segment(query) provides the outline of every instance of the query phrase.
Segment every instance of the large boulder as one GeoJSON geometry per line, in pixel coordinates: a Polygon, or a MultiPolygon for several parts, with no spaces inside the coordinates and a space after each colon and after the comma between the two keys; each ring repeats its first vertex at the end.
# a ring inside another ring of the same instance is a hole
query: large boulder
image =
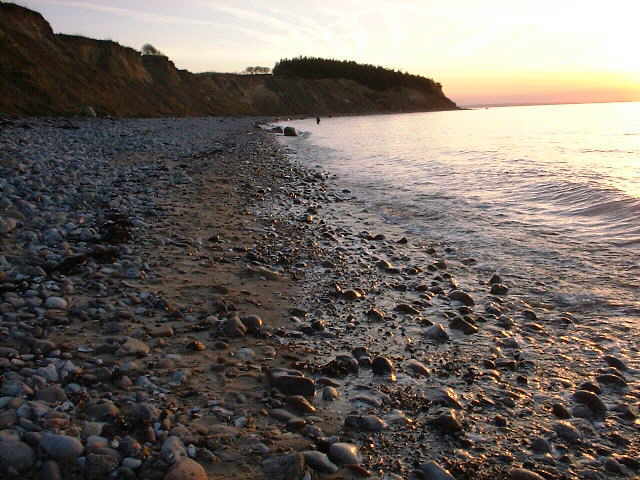
{"type": "Polygon", "coordinates": [[[288,126],[283,129],[284,136],[290,136],[294,137],[299,135],[298,134],[295,128],[293,127],[288,126]]]}

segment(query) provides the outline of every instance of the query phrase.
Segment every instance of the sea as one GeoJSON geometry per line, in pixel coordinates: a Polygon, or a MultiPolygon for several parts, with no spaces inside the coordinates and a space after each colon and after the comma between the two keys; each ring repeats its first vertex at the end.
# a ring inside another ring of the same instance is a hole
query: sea
{"type": "Polygon", "coordinates": [[[319,125],[314,118],[284,122],[300,131],[300,137],[282,137],[296,159],[313,168],[318,166],[334,175],[337,187],[349,192],[380,223],[408,236],[447,244],[472,258],[489,272],[494,271],[520,286],[528,296],[543,298],[548,307],[640,327],[640,103],[594,104],[502,107],[438,112],[321,118],[319,125]]]}

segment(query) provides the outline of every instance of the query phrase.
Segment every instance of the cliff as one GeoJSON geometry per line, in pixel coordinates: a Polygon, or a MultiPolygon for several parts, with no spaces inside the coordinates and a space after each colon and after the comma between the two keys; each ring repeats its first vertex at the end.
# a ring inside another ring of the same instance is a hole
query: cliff
{"type": "Polygon", "coordinates": [[[373,90],[351,80],[339,79],[306,79],[266,75],[243,75],[208,73],[197,74],[178,69],[167,57],[142,55],[135,50],[112,42],[54,33],[46,20],[37,12],[12,4],[0,2],[0,114],[33,115],[72,115],[81,113],[84,106],[91,106],[101,115],[130,116],[249,115],[337,114],[439,110],[455,109],[456,105],[440,91],[430,92],[407,88],[395,88],[382,91],[373,90]]]}

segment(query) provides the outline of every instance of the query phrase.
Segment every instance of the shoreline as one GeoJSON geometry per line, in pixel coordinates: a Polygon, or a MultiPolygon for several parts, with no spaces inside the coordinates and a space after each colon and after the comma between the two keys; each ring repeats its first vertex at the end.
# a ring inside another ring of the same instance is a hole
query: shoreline
{"type": "Polygon", "coordinates": [[[599,380],[588,385],[578,359],[544,358],[552,337],[570,335],[573,319],[519,300],[516,286],[478,275],[471,260],[449,244],[404,237],[402,232],[378,223],[366,204],[341,188],[328,172],[300,165],[267,133],[253,127],[254,119],[205,119],[101,120],[25,119],[10,133],[0,132],[0,169],[22,178],[2,206],[3,229],[0,238],[2,301],[0,416],[5,434],[0,442],[8,442],[28,460],[0,457],[0,467],[9,465],[26,478],[45,468],[62,469],[65,478],[106,477],[116,469],[126,478],[185,478],[182,467],[204,478],[284,478],[374,478],[499,479],[576,478],[634,471],[633,452],[639,448],[634,413],[638,396],[635,370],[616,357],[603,355],[599,380]],[[54,191],[35,180],[47,167],[54,191]],[[72,139],[71,147],[48,159],[55,147],[72,139]],[[73,190],[66,196],[54,197],[59,188],[73,190]],[[20,217],[12,229],[6,218],[20,217]],[[35,414],[34,398],[44,403],[35,414]],[[48,431],[65,435],[51,440],[48,431]],[[31,248],[20,256],[20,244],[31,248]],[[63,171],[74,177],[60,181],[63,171]],[[69,162],[79,170],[67,172],[69,162]]]}

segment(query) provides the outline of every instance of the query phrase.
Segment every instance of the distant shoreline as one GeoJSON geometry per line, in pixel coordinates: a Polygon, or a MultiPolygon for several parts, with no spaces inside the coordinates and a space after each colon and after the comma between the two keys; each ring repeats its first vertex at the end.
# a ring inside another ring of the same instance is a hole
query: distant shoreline
{"type": "Polygon", "coordinates": [[[540,106],[565,105],[579,105],[598,104],[621,103],[639,103],[640,100],[621,100],[619,101],[601,101],[579,102],[561,102],[539,103],[535,102],[531,103],[507,103],[485,104],[459,105],[459,109],[468,109],[491,108],[513,107],[540,106]]]}

